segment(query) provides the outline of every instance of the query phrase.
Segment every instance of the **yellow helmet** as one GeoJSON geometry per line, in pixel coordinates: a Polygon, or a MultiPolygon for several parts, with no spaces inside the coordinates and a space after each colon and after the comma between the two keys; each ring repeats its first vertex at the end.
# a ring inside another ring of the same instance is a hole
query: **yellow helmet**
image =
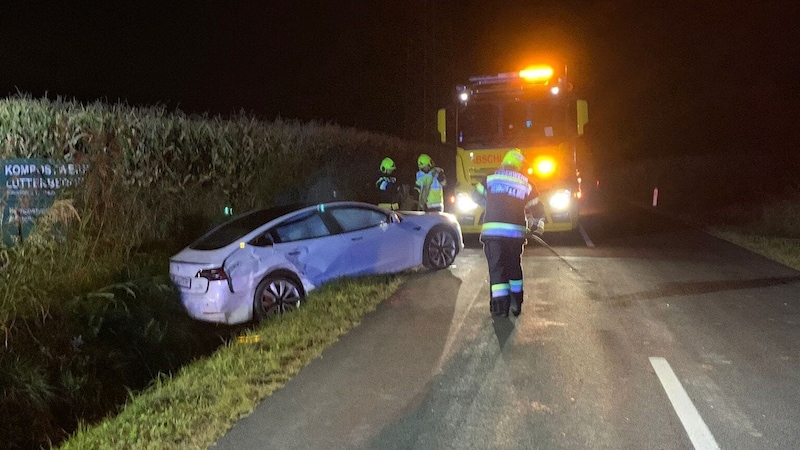
{"type": "Polygon", "coordinates": [[[508,166],[512,167],[517,170],[521,170],[524,160],[524,156],[519,149],[514,149],[507,152],[503,158],[501,164],[503,166],[508,166]]]}
{"type": "Polygon", "coordinates": [[[381,163],[380,168],[381,173],[388,173],[396,169],[395,163],[392,159],[387,157],[383,159],[381,163]]]}
{"type": "Polygon", "coordinates": [[[433,165],[433,162],[430,156],[426,154],[420,154],[418,158],[418,168],[421,169],[425,167],[429,167],[433,165]]]}

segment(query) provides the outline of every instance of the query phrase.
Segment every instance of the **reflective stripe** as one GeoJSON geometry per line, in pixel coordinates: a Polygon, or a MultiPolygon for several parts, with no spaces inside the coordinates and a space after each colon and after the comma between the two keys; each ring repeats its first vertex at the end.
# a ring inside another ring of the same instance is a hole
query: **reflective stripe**
{"type": "Polygon", "coordinates": [[[523,280],[510,280],[509,282],[510,288],[510,292],[514,293],[518,293],[523,291],[523,280]]]}
{"type": "Polygon", "coordinates": [[[475,188],[477,192],[481,195],[486,195],[486,191],[485,187],[482,183],[478,183],[475,188]]]}
{"type": "Polygon", "coordinates": [[[520,200],[523,200],[531,194],[532,186],[527,182],[525,178],[516,174],[511,175],[501,174],[495,174],[487,177],[487,184],[486,189],[489,193],[497,195],[507,195],[520,200]]]}
{"type": "Polygon", "coordinates": [[[503,174],[496,173],[491,175],[487,176],[487,184],[494,182],[506,182],[514,184],[528,185],[527,179],[522,176],[518,176],[503,174]]]}
{"type": "Polygon", "coordinates": [[[524,238],[525,236],[526,229],[524,225],[520,225],[498,222],[487,222],[482,225],[481,235],[484,236],[505,237],[512,238],[524,238]]]}
{"type": "Polygon", "coordinates": [[[509,283],[501,283],[499,284],[495,284],[491,285],[491,297],[494,298],[506,296],[509,294],[509,283]]]}

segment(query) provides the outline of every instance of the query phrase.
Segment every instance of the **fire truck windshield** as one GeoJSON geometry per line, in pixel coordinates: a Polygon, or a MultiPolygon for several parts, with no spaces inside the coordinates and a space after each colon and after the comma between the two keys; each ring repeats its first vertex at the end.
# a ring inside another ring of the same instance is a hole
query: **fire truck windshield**
{"type": "Polygon", "coordinates": [[[566,108],[556,102],[541,100],[537,101],[487,102],[474,102],[462,108],[458,115],[458,145],[466,149],[474,149],[504,147],[518,147],[549,144],[566,138],[565,133],[569,129],[566,108]]]}

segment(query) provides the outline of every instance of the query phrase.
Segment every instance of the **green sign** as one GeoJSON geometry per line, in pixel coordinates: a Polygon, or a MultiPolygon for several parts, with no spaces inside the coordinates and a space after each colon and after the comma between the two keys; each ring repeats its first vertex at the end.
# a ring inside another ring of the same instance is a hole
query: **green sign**
{"type": "Polygon", "coordinates": [[[0,201],[2,205],[2,235],[4,244],[11,245],[28,235],[36,219],[46,213],[60,191],[80,183],[89,165],[38,158],[40,159],[10,159],[0,160],[0,201]]]}

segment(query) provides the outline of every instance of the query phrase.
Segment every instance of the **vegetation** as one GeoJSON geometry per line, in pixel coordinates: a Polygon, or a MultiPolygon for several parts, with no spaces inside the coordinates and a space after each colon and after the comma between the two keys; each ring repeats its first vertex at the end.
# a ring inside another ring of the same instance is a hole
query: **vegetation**
{"type": "MultiPolygon", "coordinates": [[[[82,164],[88,168],[79,186],[61,192],[47,214],[39,218],[31,234],[15,245],[0,248],[0,384],[0,416],[7,418],[0,430],[0,441],[10,448],[29,448],[60,443],[80,422],[89,424],[117,411],[125,401],[160,377],[169,377],[187,364],[229,343],[241,329],[196,323],[187,318],[167,277],[167,258],[222,218],[223,205],[239,211],[286,202],[314,202],[332,199],[360,199],[372,186],[374,169],[386,154],[411,161],[426,148],[389,137],[326,124],[283,121],[266,122],[243,114],[230,118],[188,116],[159,107],[143,108],[95,103],[87,105],[61,99],[33,99],[21,96],[0,101],[0,158],[40,158],[60,164],[82,164]]],[[[0,230],[15,223],[2,220],[0,230]]]]}
{"type": "Polygon", "coordinates": [[[705,227],[710,233],[795,269],[800,271],[800,192],[796,192],[787,198],[762,205],[752,206],[747,208],[741,207],[731,209],[735,213],[721,213],[721,217],[705,227]]]}

